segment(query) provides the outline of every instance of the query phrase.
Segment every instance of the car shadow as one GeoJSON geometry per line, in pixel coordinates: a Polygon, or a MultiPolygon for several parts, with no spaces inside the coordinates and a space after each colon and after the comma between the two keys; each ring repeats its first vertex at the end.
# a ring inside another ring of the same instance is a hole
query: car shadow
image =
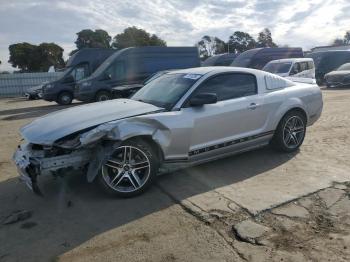
{"type": "MultiPolygon", "coordinates": [[[[281,165],[295,156],[295,154],[279,154],[268,148],[264,148],[259,150],[219,160],[209,163],[168,174],[160,176],[155,185],[142,195],[127,199],[114,198],[107,196],[99,189],[95,183],[89,184],[83,174],[68,175],[64,178],[41,177],[40,184],[45,197],[39,197],[28,191],[16,177],[0,183],[0,221],[4,219],[7,215],[16,210],[27,210],[32,212],[32,217],[25,221],[9,225],[0,225],[0,259],[19,260],[24,257],[29,261],[49,261],[62,254],[71,250],[98,235],[140,219],[148,215],[162,210],[172,206],[181,200],[225,186],[231,185],[243,180],[251,178],[281,165]]],[[[145,229],[140,227],[138,232],[142,234],[145,229]]]]}

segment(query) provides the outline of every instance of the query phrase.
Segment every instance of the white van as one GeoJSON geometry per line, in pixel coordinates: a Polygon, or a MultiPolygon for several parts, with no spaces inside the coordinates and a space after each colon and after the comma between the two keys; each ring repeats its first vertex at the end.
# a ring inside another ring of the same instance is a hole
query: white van
{"type": "Polygon", "coordinates": [[[312,58],[290,58],[286,59],[282,59],[276,60],[271,61],[264,66],[262,70],[265,71],[284,77],[290,77],[311,78],[315,79],[315,69],[314,62],[312,58]]]}

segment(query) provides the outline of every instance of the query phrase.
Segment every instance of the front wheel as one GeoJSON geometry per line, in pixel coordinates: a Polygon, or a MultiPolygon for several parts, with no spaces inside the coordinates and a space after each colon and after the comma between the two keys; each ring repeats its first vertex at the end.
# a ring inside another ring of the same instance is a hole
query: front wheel
{"type": "Polygon", "coordinates": [[[69,92],[61,92],[58,96],[56,102],[60,105],[68,105],[72,103],[73,98],[73,94],[69,92]]]}
{"type": "Polygon", "coordinates": [[[291,111],[285,115],[282,119],[279,124],[272,140],[272,145],[277,149],[281,151],[287,152],[291,152],[295,151],[300,147],[303,142],[305,136],[306,130],[306,120],[304,115],[298,111],[291,111]]]}
{"type": "Polygon", "coordinates": [[[95,99],[97,102],[106,101],[112,99],[111,93],[106,91],[99,91],[96,95],[95,99]]]}
{"type": "Polygon", "coordinates": [[[114,150],[114,151],[102,167],[98,176],[98,182],[104,191],[112,195],[120,197],[131,197],[142,193],[151,185],[158,171],[159,161],[154,151],[150,145],[141,140],[135,141],[127,141],[114,150]]]}

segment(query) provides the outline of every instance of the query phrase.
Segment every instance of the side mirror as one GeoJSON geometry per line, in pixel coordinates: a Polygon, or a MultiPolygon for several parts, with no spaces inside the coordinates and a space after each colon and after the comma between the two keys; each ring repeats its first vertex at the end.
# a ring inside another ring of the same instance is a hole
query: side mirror
{"type": "Polygon", "coordinates": [[[202,94],[198,94],[191,98],[189,102],[190,106],[196,107],[205,105],[206,104],[215,104],[217,101],[217,95],[213,93],[200,93],[202,94]]]}
{"type": "Polygon", "coordinates": [[[71,83],[75,81],[72,75],[68,75],[70,76],[67,76],[64,80],[65,83],[71,83]]]}

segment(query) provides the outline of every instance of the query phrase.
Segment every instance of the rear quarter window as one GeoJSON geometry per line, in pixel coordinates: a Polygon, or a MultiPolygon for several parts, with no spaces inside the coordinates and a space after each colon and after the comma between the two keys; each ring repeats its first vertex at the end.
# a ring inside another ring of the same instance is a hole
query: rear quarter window
{"type": "Polygon", "coordinates": [[[266,90],[277,90],[281,89],[294,85],[294,84],[289,81],[287,81],[284,79],[277,76],[271,75],[265,75],[264,80],[265,78],[265,82],[266,90]]]}

